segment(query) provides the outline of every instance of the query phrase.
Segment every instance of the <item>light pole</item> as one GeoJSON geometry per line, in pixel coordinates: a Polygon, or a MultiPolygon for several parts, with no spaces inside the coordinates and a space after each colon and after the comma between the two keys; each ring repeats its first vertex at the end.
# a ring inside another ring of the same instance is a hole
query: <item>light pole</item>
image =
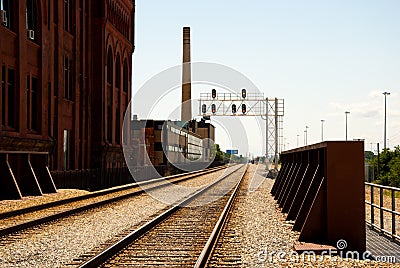
{"type": "Polygon", "coordinates": [[[345,133],[346,141],[348,140],[347,136],[348,138],[347,134],[348,130],[347,132],[348,128],[347,125],[348,119],[347,121],[348,115],[349,114],[351,113],[347,111],[345,112],[346,124],[345,133]]]}
{"type": "Polygon", "coordinates": [[[285,152],[286,148],[286,138],[285,136],[284,141],[283,147],[285,147],[283,149],[285,152]]]}
{"type": "Polygon", "coordinates": [[[324,124],[325,120],[322,119],[321,122],[321,140],[324,141],[323,132],[324,134],[323,130],[324,132],[324,124]]]}
{"type": "Polygon", "coordinates": [[[384,96],[384,151],[386,148],[386,123],[387,125],[386,120],[386,99],[387,95],[390,95],[390,93],[385,91],[383,94],[384,96]]]}
{"type": "Polygon", "coordinates": [[[299,136],[301,135],[297,134],[297,147],[299,147],[299,136]]]}
{"type": "Polygon", "coordinates": [[[304,131],[305,133],[305,145],[307,145],[307,138],[308,128],[310,127],[306,126],[306,130],[304,131]]]}

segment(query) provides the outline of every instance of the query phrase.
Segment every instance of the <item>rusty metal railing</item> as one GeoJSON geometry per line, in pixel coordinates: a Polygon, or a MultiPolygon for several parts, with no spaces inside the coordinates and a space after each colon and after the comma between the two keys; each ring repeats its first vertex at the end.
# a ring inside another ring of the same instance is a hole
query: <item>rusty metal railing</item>
{"type": "Polygon", "coordinates": [[[400,203],[400,188],[385,186],[372,183],[365,182],[366,200],[365,199],[366,209],[366,223],[370,228],[378,231],[391,237],[392,239],[400,241],[399,230],[400,232],[400,222],[396,220],[396,216],[400,218],[400,212],[396,210],[396,200],[399,205],[400,203]],[[385,217],[385,213],[389,213],[391,217],[385,217]],[[375,218],[377,211],[378,213],[378,219],[375,218]],[[384,205],[389,202],[389,207],[384,205]],[[398,196],[396,199],[396,194],[398,196]]]}

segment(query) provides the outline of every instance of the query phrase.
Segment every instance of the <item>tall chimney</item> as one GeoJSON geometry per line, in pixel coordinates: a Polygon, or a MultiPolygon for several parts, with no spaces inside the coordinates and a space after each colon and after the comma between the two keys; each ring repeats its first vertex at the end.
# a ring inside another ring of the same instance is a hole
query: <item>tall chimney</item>
{"type": "Polygon", "coordinates": [[[181,121],[188,121],[192,119],[191,110],[191,66],[190,61],[191,63],[190,50],[190,27],[183,27],[183,55],[182,78],[182,96],[181,117],[181,121]]]}

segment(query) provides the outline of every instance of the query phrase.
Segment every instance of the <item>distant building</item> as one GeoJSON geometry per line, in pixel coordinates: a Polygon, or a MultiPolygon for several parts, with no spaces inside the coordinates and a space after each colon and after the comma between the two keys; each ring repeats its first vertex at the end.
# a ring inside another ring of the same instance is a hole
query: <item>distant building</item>
{"type": "Polygon", "coordinates": [[[204,121],[197,122],[193,119],[187,126],[185,122],[180,121],[160,120],[133,120],[131,123],[131,132],[133,151],[133,160],[130,162],[137,166],[154,165],[165,165],[168,163],[185,163],[191,161],[199,160],[205,162],[210,161],[212,146],[215,139],[215,127],[211,124],[204,121]]]}
{"type": "Polygon", "coordinates": [[[123,118],[131,96],[131,88],[132,54],[134,50],[134,24],[135,0],[57,0],[53,1],[37,0],[0,0],[0,63],[1,67],[0,78],[1,83],[0,92],[0,153],[14,151],[10,166],[15,169],[20,156],[17,152],[50,152],[50,169],[63,170],[118,166],[124,165],[121,143],[121,131],[123,118]]]}

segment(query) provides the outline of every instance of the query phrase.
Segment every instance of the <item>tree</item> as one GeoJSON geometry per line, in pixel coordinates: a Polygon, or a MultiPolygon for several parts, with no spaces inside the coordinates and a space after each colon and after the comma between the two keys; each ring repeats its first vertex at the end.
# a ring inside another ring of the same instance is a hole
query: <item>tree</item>
{"type": "Polygon", "coordinates": [[[376,183],[388,186],[396,187],[400,187],[400,146],[398,146],[392,151],[389,149],[384,149],[380,155],[379,164],[379,174],[378,171],[378,157],[374,156],[371,160],[365,160],[370,164],[374,166],[376,177],[376,183]]]}
{"type": "Polygon", "coordinates": [[[224,161],[224,158],[223,153],[220,148],[219,144],[214,144],[212,151],[213,156],[215,153],[215,157],[214,161],[218,161],[220,162],[224,161]]]}
{"type": "Polygon", "coordinates": [[[364,157],[366,161],[370,161],[373,160],[373,159],[375,156],[373,152],[371,151],[365,151],[364,153],[364,157]]]}

